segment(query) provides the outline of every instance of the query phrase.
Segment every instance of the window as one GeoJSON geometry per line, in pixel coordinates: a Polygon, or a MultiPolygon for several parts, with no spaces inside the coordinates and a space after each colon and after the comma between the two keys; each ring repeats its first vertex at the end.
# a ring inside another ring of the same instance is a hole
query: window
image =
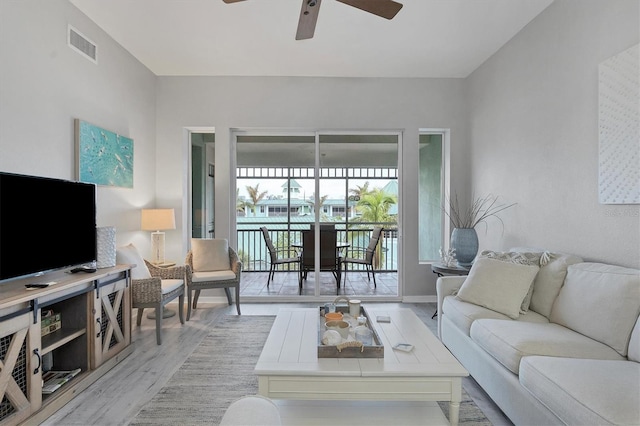
{"type": "Polygon", "coordinates": [[[444,242],[442,202],[444,190],[444,133],[424,133],[419,135],[419,198],[418,202],[419,210],[419,261],[428,262],[440,259],[439,250],[444,246],[444,242]]]}

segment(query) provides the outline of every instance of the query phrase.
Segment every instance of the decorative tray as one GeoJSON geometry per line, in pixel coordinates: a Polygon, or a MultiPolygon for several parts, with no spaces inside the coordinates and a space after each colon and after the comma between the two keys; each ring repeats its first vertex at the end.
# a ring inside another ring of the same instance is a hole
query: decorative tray
{"type": "Polygon", "coordinates": [[[367,320],[366,325],[372,332],[373,345],[363,345],[359,341],[357,346],[349,346],[356,345],[353,330],[357,324],[357,320],[349,314],[349,306],[337,306],[336,307],[336,312],[343,312],[343,319],[351,324],[349,338],[342,338],[342,344],[336,345],[324,345],[322,342],[323,335],[326,330],[325,324],[324,309],[320,307],[319,316],[318,339],[317,338],[318,349],[318,358],[384,358],[384,347],[381,340],[374,327],[371,326],[372,320],[366,309],[362,305],[360,308],[360,316],[364,316],[367,320]]]}

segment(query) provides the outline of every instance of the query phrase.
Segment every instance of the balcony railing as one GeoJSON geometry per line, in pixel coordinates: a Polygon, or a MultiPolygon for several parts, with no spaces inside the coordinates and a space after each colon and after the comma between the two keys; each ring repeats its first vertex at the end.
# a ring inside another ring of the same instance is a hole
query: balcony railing
{"type": "MultiPolygon", "coordinates": [[[[286,224],[265,223],[265,224],[252,223],[252,229],[237,229],[237,246],[238,254],[243,263],[243,271],[264,272],[268,271],[270,267],[270,256],[259,226],[267,226],[271,240],[277,249],[291,249],[291,256],[295,255],[291,244],[301,244],[302,238],[302,229],[277,229],[286,228],[286,224]]],[[[386,272],[397,272],[398,252],[397,230],[394,224],[392,228],[385,228],[377,245],[377,250],[379,254],[374,262],[375,271],[386,272]]],[[[341,229],[337,225],[337,240],[349,242],[350,248],[346,249],[346,255],[351,256],[350,249],[352,247],[367,247],[374,224],[359,224],[348,229],[341,229]]],[[[298,271],[297,264],[287,264],[278,266],[279,271],[298,271]]],[[[365,269],[360,265],[350,265],[350,269],[365,269]]],[[[382,226],[390,226],[386,224],[382,226]]]]}

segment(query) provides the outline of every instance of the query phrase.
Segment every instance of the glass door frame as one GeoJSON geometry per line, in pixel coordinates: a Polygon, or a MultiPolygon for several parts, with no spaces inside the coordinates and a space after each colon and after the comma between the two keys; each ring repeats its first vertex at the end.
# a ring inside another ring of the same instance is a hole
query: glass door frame
{"type": "MultiPolygon", "coordinates": [[[[314,162],[314,201],[317,206],[320,194],[321,145],[320,138],[325,135],[342,135],[346,136],[359,135],[388,135],[397,137],[397,175],[398,185],[397,248],[398,263],[397,280],[397,294],[393,296],[380,296],[368,297],[364,295],[358,295],[358,299],[382,302],[387,301],[401,301],[403,292],[403,266],[404,260],[402,245],[403,188],[402,167],[402,130],[382,130],[378,129],[362,130],[337,130],[299,129],[258,129],[230,128],[230,139],[231,161],[230,170],[233,175],[229,177],[231,184],[230,195],[235,197],[237,186],[237,179],[235,174],[237,169],[237,143],[239,136],[313,136],[315,157],[314,162]]],[[[319,244],[319,237],[320,227],[316,225],[315,254],[314,296],[290,296],[268,297],[269,300],[302,302],[309,301],[324,301],[328,296],[320,294],[320,281],[318,271],[320,261],[319,244]]],[[[233,218],[230,224],[231,235],[235,237],[237,233],[237,220],[233,218]]],[[[316,208],[314,214],[314,224],[320,224],[321,210],[316,208]]],[[[261,300],[268,299],[264,296],[255,297],[261,300]]],[[[236,200],[230,200],[234,205],[236,200]]]]}

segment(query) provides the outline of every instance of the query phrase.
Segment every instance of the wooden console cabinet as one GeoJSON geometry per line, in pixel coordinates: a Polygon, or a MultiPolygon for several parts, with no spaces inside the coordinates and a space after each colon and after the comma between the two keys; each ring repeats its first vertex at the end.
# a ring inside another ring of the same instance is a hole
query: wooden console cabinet
{"type": "Polygon", "coordinates": [[[56,272],[37,277],[17,280],[0,285],[0,413],[0,425],[15,425],[23,422],[40,423],[60,408],[132,352],[131,339],[131,318],[130,265],[119,265],[88,274],[82,272],[75,274],[56,272]],[[43,394],[43,374],[45,369],[66,371],[80,369],[78,374],[51,394],[43,394]],[[60,315],[60,328],[44,335],[42,329],[43,314],[51,311],[60,315]],[[53,282],[46,288],[27,290],[24,284],[53,282]]]}

